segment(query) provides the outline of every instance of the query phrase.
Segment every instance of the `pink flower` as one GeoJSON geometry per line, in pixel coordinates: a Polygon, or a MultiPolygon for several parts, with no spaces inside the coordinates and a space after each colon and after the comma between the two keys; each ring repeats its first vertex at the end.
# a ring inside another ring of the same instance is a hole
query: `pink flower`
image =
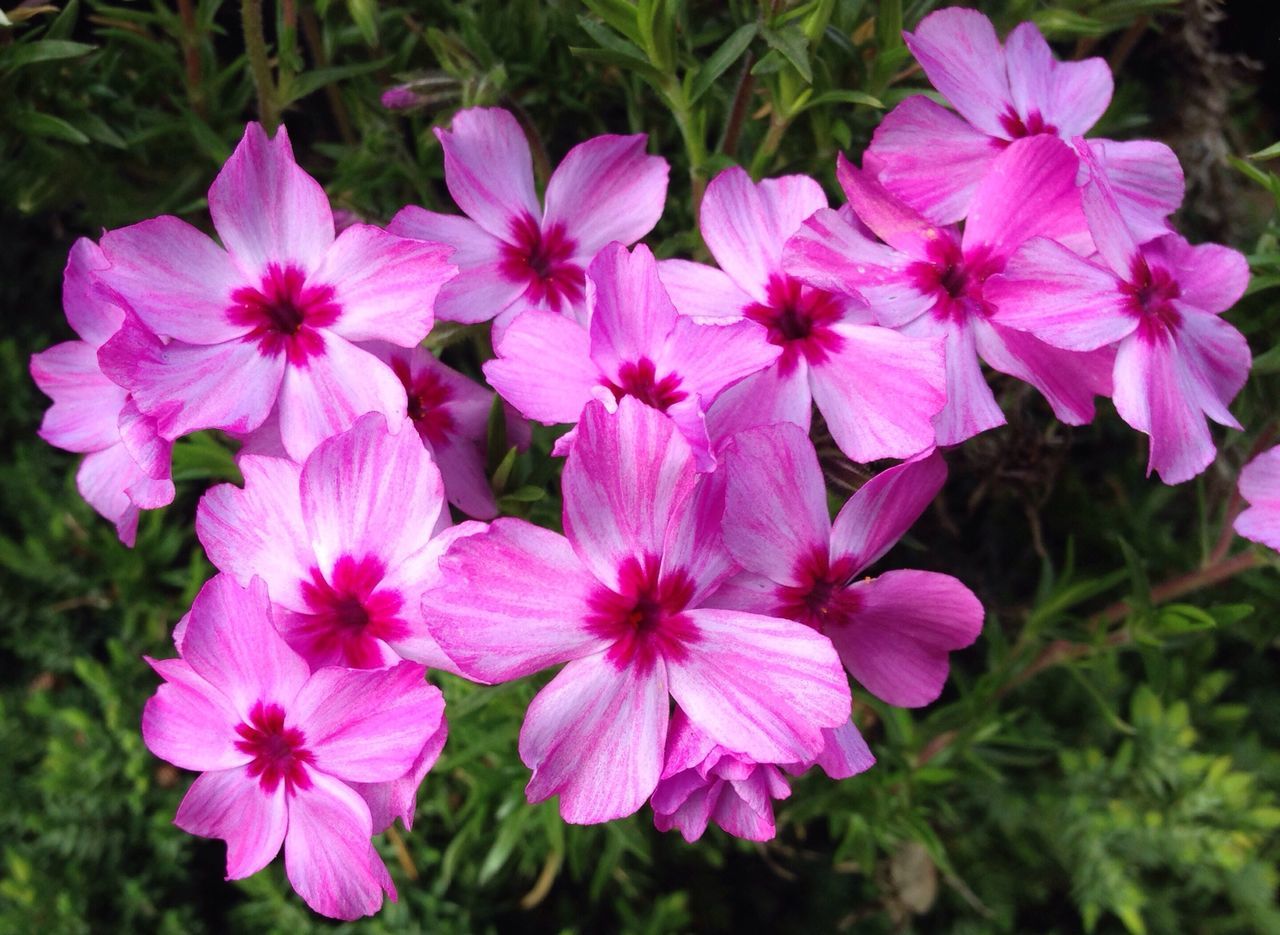
{"type": "Polygon", "coordinates": [[[423,667],[407,663],[375,671],[329,667],[313,671],[276,633],[266,586],[259,579],[242,589],[229,576],[219,575],[204,586],[189,613],[178,660],[147,660],[165,681],[143,709],[143,740],[154,754],[181,768],[201,772],[180,806],[174,823],[190,833],[227,841],[227,879],[241,879],[259,871],[284,847],[286,876],[311,908],[330,917],[352,919],[378,911],[385,893],[395,900],[395,887],[370,841],[374,829],[369,807],[352,785],[396,780],[410,770],[419,752],[443,722],[444,701],[438,689],[423,682],[423,667]]]}
{"type": "Polygon", "coordinates": [[[585,323],[585,270],[598,251],[611,241],[631,245],[650,232],[661,215],[666,196],[669,167],[664,159],[645,155],[646,135],[598,136],[574,147],[552,174],[546,188],[544,209],[536,195],[529,145],[517,120],[506,110],[475,108],[455,113],[450,131],[435,130],[444,150],[446,183],[456,203],[468,217],[444,215],[408,205],[388,225],[395,234],[451,244],[461,273],[441,291],[437,312],[442,319],[471,323],[495,319],[495,339],[520,311],[530,308],[570,315],[585,323]]]}
{"type": "Polygon", "coordinates": [[[1075,426],[1093,420],[1093,395],[1110,395],[1111,358],[1106,351],[1084,354],[1058,350],[1025,333],[1004,326],[983,291],[987,278],[1001,271],[1013,251],[1028,238],[1042,235],[1090,243],[1075,183],[1078,161],[1070,147],[1053,137],[1041,136],[1014,142],[996,158],[976,192],[964,230],[934,225],[840,155],[836,172],[853,210],[866,226],[827,208],[816,213],[788,243],[785,262],[794,275],[814,286],[860,295],[875,309],[879,323],[919,338],[942,339],[946,349],[947,403],[934,420],[939,445],[953,445],[1006,421],[983,374],[980,361],[1034,385],[1047,397],[1059,419],[1075,426]]]}
{"type": "Polygon", "coordinates": [[[391,436],[380,413],[369,413],[351,428],[319,445],[300,466],[288,460],[250,455],[240,458],[244,489],[226,483],[210,489],[201,500],[196,519],[196,532],[214,566],[245,584],[260,576],[268,586],[276,624],[287,643],[313,666],[380,667],[407,658],[438,668],[449,664],[422,625],[420,598],[435,576],[437,559],[451,536],[467,531],[467,527],[438,534],[441,519],[447,525],[440,472],[412,429],[391,436]]]}
{"type": "MultiPolygon", "coordinates": [[[[499,513],[486,471],[488,420],[496,394],[442,363],[423,347],[407,349],[384,345],[371,345],[367,348],[387,362],[406,389],[408,400],[408,417],[441,471],[448,501],[471,517],[484,520],[492,519],[499,513]]],[[[515,446],[527,445],[529,438],[527,423],[517,418],[507,417],[508,440],[515,446]]]]}
{"type": "Polygon", "coordinates": [[[1233,249],[1211,244],[1194,247],[1174,233],[1138,246],[1119,210],[1107,177],[1082,140],[1075,145],[1091,172],[1083,193],[1083,205],[1101,261],[1085,260],[1056,242],[1041,238],[1030,240],[1013,255],[1002,274],[988,281],[986,296],[999,307],[999,321],[1059,348],[1086,352],[1119,341],[1113,375],[1116,410],[1129,425],[1151,437],[1148,471],[1155,470],[1166,484],[1180,483],[1203,471],[1216,454],[1205,416],[1225,426],[1241,428],[1227,408],[1247,377],[1252,359],[1244,336],[1219,316],[1242,295],[1249,277],[1246,259],[1233,249]]]}
{"type": "MultiPolygon", "coordinates": [[[[915,33],[903,36],[934,87],[948,99],[959,115],[922,96],[910,97],[883,119],[864,158],[864,167],[895,195],[939,224],[953,223],[965,217],[979,185],[997,157],[1012,141],[1047,134],[1067,139],[1086,133],[1106,110],[1113,88],[1111,72],[1102,58],[1059,63],[1034,23],[1023,23],[1013,30],[1002,47],[988,18],[974,9],[946,8],[924,18],[915,33]]],[[[1149,141],[1121,142],[1095,139],[1087,145],[1115,180],[1124,217],[1143,241],[1167,232],[1166,217],[1181,204],[1185,183],[1176,157],[1166,145],[1149,141]]]]}
{"type": "Polygon", "coordinates": [[[170,341],[163,344],[129,323],[101,350],[100,359],[106,373],[131,391],[140,411],[154,418],[165,440],[208,427],[246,435],[261,425],[277,408],[283,445],[293,459],[302,460],[322,439],[347,428],[366,411],[383,412],[394,429],[405,416],[405,393],[389,367],[352,342],[381,340],[409,348],[421,342],[432,325],[435,294],[456,269],[447,263],[448,248],[397,237],[370,225],[353,224],[335,238],[333,217],[323,189],[296,164],[284,128],[271,140],[254,122],[208,192],[213,223],[226,249],[178,218],[162,217],[104,234],[102,248],[111,267],[100,275],[130,303],[145,326],[170,341]]]}
{"type": "Polygon", "coordinates": [[[804,433],[794,426],[781,424],[744,431],[730,441],[725,452],[726,500],[723,530],[726,547],[743,571],[724,584],[711,600],[712,605],[800,621],[829,637],[850,674],[867,690],[889,704],[905,707],[924,706],[939,697],[949,671],[949,652],[971,645],[981,630],[984,609],[972,593],[952,576],[923,571],[895,569],[874,578],[860,576],[893,546],[941,488],[947,471],[938,453],[883,471],[858,490],[831,523],[827,509],[824,484],[814,449],[804,433]]]}
{"type": "Polygon", "coordinates": [[[689,447],[668,419],[633,399],[623,398],[612,415],[598,401],[587,405],[562,477],[565,537],[516,519],[498,519],[481,534],[457,538],[441,561],[442,580],[423,599],[429,628],[461,673],[486,683],[511,680],[560,663],[568,663],[533,700],[520,735],[520,756],[534,772],[526,791],[531,803],[559,794],[561,815],[571,823],[600,822],[634,813],[653,792],[661,775],[672,696],[694,724],[717,743],[759,762],[790,762],[810,759],[825,746],[823,728],[841,726],[851,714],[847,684],[830,642],[806,627],[767,616],[705,608],[704,600],[734,569],[719,537],[722,489],[717,474],[697,475],[689,447]]]}
{"type": "Polygon", "coordinates": [[[140,509],[154,509],[172,502],[175,491],[170,475],[171,444],[157,436],[154,420],[141,414],[127,391],[108,379],[99,368],[97,350],[119,330],[129,312],[96,279],[109,265],[98,246],[83,237],[73,245],[64,274],[63,303],[68,321],[81,340],[64,342],[31,357],[30,370],[36,385],[54,401],[44,416],[39,435],[55,447],[87,455],[77,472],[77,486],[82,496],[96,511],[115,524],[122,543],[134,545],[140,509]]]}
{"type": "MultiPolygon", "coordinates": [[[[587,271],[587,327],[550,312],[529,311],[516,319],[497,346],[497,359],[483,365],[490,384],[526,417],[548,424],[577,422],[584,405],[594,397],[611,407],[624,397],[634,398],[672,418],[706,470],[714,465],[705,423],[707,407],[728,387],[772,363],[780,351],[766,341],[764,328],[752,322],[703,324],[677,314],[659,278],[654,258],[646,246],[638,245],[631,254],[617,242],[602,249],[587,271]]],[[[573,438],[564,436],[554,451],[565,453],[573,438]]]]}
{"type": "Polygon", "coordinates": [[[1251,505],[1236,518],[1234,528],[1239,535],[1280,552],[1280,445],[1258,455],[1240,472],[1239,489],[1242,498],[1251,505]]]}
{"type": "Polygon", "coordinates": [[[726,392],[708,414],[712,439],[719,440],[743,428],[786,421],[808,429],[815,401],[841,450],[858,462],[911,456],[934,444],[933,418],[945,405],[943,352],[940,341],[911,338],[875,325],[872,313],[860,298],[813,288],[788,275],[782,265],[783,246],[811,214],[828,206],[819,184],[806,176],[789,176],[754,184],[741,168],[724,171],[709,184],[701,208],[701,232],[720,269],[680,260],[663,261],[659,272],[679,312],[701,321],[722,323],[747,319],[765,327],[760,340],[781,350],[777,363],[726,392]]]}
{"type": "MultiPolygon", "coordinates": [[[[671,723],[662,777],[651,799],[656,828],[664,832],[676,827],[687,842],[697,841],[712,820],[727,833],[746,840],[761,841],[773,838],[775,830],[772,802],[790,797],[790,788],[778,765],[757,762],[718,745],[677,709],[671,723]]],[[[826,730],[827,744],[817,761],[832,778],[846,778],[868,769],[875,761],[852,722],[840,728],[826,730]]],[[[782,768],[794,773],[802,772],[811,764],[792,764],[782,768]]]]}

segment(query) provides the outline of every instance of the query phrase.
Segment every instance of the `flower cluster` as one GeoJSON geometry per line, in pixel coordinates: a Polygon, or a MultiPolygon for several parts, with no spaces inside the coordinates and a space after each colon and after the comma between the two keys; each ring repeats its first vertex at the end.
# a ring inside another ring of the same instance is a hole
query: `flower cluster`
{"type": "MultiPolygon", "coordinates": [[[[906,41],[950,109],[920,95],[887,115],[858,167],[841,156],[835,172],[848,203],[832,209],[818,181],[795,175],[756,182],[736,167],[713,179],[700,206],[700,231],[715,265],[656,257],[641,243],[663,214],[669,167],[637,136],[598,136],[571,149],[538,196],[528,142],[505,110],[466,109],[438,132],[448,188],[463,216],[405,207],[387,227],[336,223],[324,190],[295,163],[288,136],[252,125],[208,192],[216,242],[184,221],[164,216],[76,243],[66,269],[63,307],[79,338],[34,356],[31,373],[53,401],[41,431],[48,442],[86,455],[78,479],[83,496],[132,543],[140,511],[171,502],[170,449],[182,435],[214,428],[238,440],[243,486],[217,485],[200,500],[195,531],[217,571],[173,633],[177,659],[150,662],[164,681],[144,711],[143,739],[159,757],[200,773],[176,815],[180,828],[228,842],[227,878],[256,873],[284,847],[288,879],[314,910],[345,919],[375,911],[395,888],[369,840],[397,819],[411,824],[417,788],[445,745],[444,698],[423,679],[428,667],[495,684],[561,666],[529,706],[519,740],[530,803],[556,796],[566,822],[604,822],[651,806],[656,825],[696,841],[710,823],[751,841],[774,835],[773,801],[789,796],[788,777],[816,766],[836,780],[870,769],[875,759],[851,718],[850,680],[888,705],[926,706],[942,693],[952,653],[978,638],[984,609],[962,582],[942,573],[898,569],[867,576],[933,500],[947,477],[942,450],[1005,421],[981,364],[1035,386],[1064,423],[1089,423],[1097,396],[1111,396],[1123,420],[1150,437],[1150,469],[1172,484],[1202,472],[1216,453],[1205,418],[1239,428],[1227,408],[1251,366],[1245,339],[1220,316],[1245,290],[1245,258],[1224,246],[1190,246],[1167,223],[1183,194],[1179,163],[1163,144],[1084,138],[1109,103],[1112,77],[1102,60],[1059,63],[1034,25],[1022,24],[1002,43],[980,13],[952,8],[929,15],[906,41]],[[485,470],[485,438],[495,391],[512,410],[509,437],[528,436],[527,420],[561,426],[563,534],[499,513],[485,470]],[[490,389],[447,367],[421,345],[435,322],[490,323],[495,356],[482,367],[490,389]],[[895,459],[832,514],[810,430],[815,405],[840,450],[856,463],[895,459]]],[[[1240,534],[1280,548],[1280,449],[1245,470],[1240,534]]]]}

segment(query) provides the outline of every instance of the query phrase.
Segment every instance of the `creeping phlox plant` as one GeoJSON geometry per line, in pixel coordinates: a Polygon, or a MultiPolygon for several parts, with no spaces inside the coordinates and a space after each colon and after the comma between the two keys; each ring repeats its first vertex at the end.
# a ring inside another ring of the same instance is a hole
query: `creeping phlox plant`
{"type": "MultiPolygon", "coordinates": [[[[530,803],[556,796],[566,822],[601,823],[651,806],[656,824],[696,841],[711,823],[751,841],[773,837],[773,801],[789,796],[788,777],[816,767],[838,780],[872,768],[875,759],[851,718],[850,679],[891,706],[926,706],[942,693],[950,654],[978,638],[984,608],[955,577],[912,569],[865,576],[927,507],[946,480],[945,449],[1004,422],[981,363],[1036,387],[1064,423],[1089,423],[1100,395],[1150,441],[1149,470],[1171,485],[1200,474],[1216,455],[1207,420],[1239,429],[1228,408],[1251,367],[1246,339],[1221,316],[1246,289],[1245,258],[1221,245],[1191,246],[1168,225],[1184,189],[1177,158],[1161,143],[1087,138],[1112,96],[1104,61],[1058,62],[1034,25],[1022,24],[1002,44],[982,14],[953,8],[930,15],[906,42],[949,108],[918,95],[886,116],[859,166],[841,156],[835,171],[847,203],[832,208],[818,182],[801,175],[755,181],[735,167],[712,179],[699,208],[700,232],[717,266],[655,257],[641,242],[663,213],[669,167],[639,136],[598,136],[571,149],[538,197],[529,147],[515,118],[504,110],[465,109],[438,136],[457,216],[406,206],[388,226],[336,226],[326,193],[295,162],[288,135],[252,124],[208,191],[216,242],[176,217],[155,218],[75,244],[65,271],[64,312],[79,337],[33,357],[33,378],[53,400],[40,431],[49,443],[83,454],[79,491],[132,544],[140,512],[172,501],[171,446],[184,434],[215,428],[238,440],[244,484],[213,487],[198,506],[197,536],[217,570],[174,631],[176,659],[148,660],[163,682],[145,708],[142,735],[155,755],[199,774],[175,817],[181,829],[227,841],[227,878],[253,875],[284,849],[287,878],[312,909],[345,920],[374,912],[396,892],[370,837],[414,815],[416,791],[446,743],[445,698],[423,678],[428,667],[495,684],[562,666],[529,706],[519,740],[530,803]],[[509,409],[508,439],[527,439],[528,421],[572,426],[553,450],[562,457],[563,534],[499,513],[483,464],[494,390],[509,409]],[[491,323],[495,356],[482,368],[492,391],[440,363],[422,344],[436,322],[491,323]],[[832,513],[809,429],[815,404],[838,447],[855,463],[896,459],[832,513]]],[[[1280,549],[1280,448],[1259,455],[1241,474],[1239,534],[1280,549]]]]}

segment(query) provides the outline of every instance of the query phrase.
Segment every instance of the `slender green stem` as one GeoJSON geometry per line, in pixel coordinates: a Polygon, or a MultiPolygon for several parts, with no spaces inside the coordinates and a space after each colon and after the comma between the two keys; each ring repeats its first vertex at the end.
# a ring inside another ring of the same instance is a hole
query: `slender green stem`
{"type": "Polygon", "coordinates": [[[273,134],[279,122],[276,104],[275,87],[264,33],[262,0],[241,0],[242,26],[246,50],[257,95],[259,118],[268,133],[273,134]]]}

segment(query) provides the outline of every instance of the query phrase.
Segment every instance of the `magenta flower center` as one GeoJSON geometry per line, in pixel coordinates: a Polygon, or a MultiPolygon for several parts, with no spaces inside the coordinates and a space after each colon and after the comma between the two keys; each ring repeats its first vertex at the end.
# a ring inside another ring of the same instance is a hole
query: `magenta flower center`
{"type": "Polygon", "coordinates": [[[624,362],[619,369],[617,383],[606,380],[605,384],[617,401],[626,396],[634,397],[652,408],[665,412],[674,404],[686,398],[688,394],[681,389],[681,380],[677,374],[668,374],[658,379],[654,363],[647,358],[643,357],[634,362],[624,362]]]}
{"type": "Polygon", "coordinates": [[[777,615],[803,623],[820,632],[825,632],[827,627],[846,624],[856,615],[861,605],[861,598],[850,586],[856,569],[849,558],[841,558],[832,563],[824,546],[816,550],[800,562],[795,574],[799,582],[796,586],[778,586],[775,596],[778,602],[777,615]]]}
{"type": "Polygon", "coordinates": [[[285,727],[285,711],[277,704],[267,704],[259,700],[250,712],[248,723],[242,723],[235,728],[241,739],[234,741],[235,748],[252,757],[247,767],[250,777],[258,778],[263,791],[272,794],[283,780],[288,794],[310,788],[311,782],[305,767],[314,762],[314,757],[305,747],[305,736],[297,727],[285,727]]]}
{"type": "Polygon", "coordinates": [[[409,626],[398,616],[405,602],[398,591],[381,586],[385,573],[385,566],[378,558],[369,557],[357,559],[350,555],[342,555],[335,564],[330,581],[316,568],[311,568],[311,580],[302,582],[302,596],[312,616],[298,636],[304,636],[317,652],[328,657],[337,656],[353,667],[376,667],[384,664],[380,642],[408,636],[409,626]]]}
{"type": "Polygon", "coordinates": [[[589,599],[589,612],[586,622],[591,633],[613,642],[605,657],[619,669],[635,664],[646,670],[652,667],[658,657],[674,659],[682,658],[685,652],[684,645],[699,638],[696,627],[684,614],[694,590],[693,582],[683,570],[661,573],[659,560],[651,556],[642,562],[629,558],[619,570],[619,589],[615,591],[601,586],[589,599]]]}
{"type": "Polygon", "coordinates": [[[907,272],[921,292],[935,296],[935,303],[930,312],[939,321],[962,321],[972,317],[989,317],[993,310],[983,297],[984,286],[987,279],[1002,269],[1002,264],[990,255],[988,248],[979,246],[967,252],[962,251],[960,244],[951,238],[942,238],[931,243],[928,250],[928,259],[914,262],[908,266],[907,272]]]}
{"type": "Polygon", "coordinates": [[[1010,140],[1017,140],[1022,138],[1044,134],[1050,134],[1057,135],[1058,129],[1055,125],[1048,123],[1038,110],[1031,110],[1025,120],[1010,107],[999,118],[1002,127],[1008,135],[1010,140]]]}
{"type": "Polygon", "coordinates": [[[257,342],[263,356],[276,356],[284,352],[290,364],[304,367],[310,357],[323,353],[324,346],[322,336],[314,329],[328,327],[338,320],[342,310],[334,300],[335,291],[332,286],[324,284],[308,284],[304,273],[296,265],[282,266],[270,263],[259,287],[243,286],[236,289],[231,296],[232,305],[226,312],[231,323],[253,328],[246,338],[257,342]]]}
{"type": "Polygon", "coordinates": [[[1120,287],[1127,298],[1130,312],[1139,318],[1139,334],[1150,341],[1180,327],[1182,316],[1172,302],[1182,294],[1179,285],[1170,273],[1162,267],[1151,267],[1140,255],[1134,261],[1130,279],[1120,287]]]}
{"type": "Polygon", "coordinates": [[[407,362],[398,359],[392,361],[392,368],[406,390],[407,398],[407,413],[422,438],[433,445],[441,445],[455,429],[456,423],[448,408],[448,403],[454,393],[434,371],[424,371],[414,378],[407,362]]]}
{"type": "Polygon", "coordinates": [[[525,298],[561,312],[582,300],[585,293],[585,272],[572,260],[577,243],[567,236],[562,225],[556,224],[543,231],[537,220],[527,214],[512,222],[510,236],[501,249],[500,271],[507,279],[527,284],[525,298]]]}
{"type": "Polygon", "coordinates": [[[767,286],[767,303],[754,303],[745,310],[745,316],[767,328],[769,342],[784,348],[778,362],[782,373],[790,373],[802,356],[811,364],[820,364],[841,347],[844,341],[832,328],[843,316],[837,299],[829,293],[800,283],[787,276],[772,276],[767,286]]]}

